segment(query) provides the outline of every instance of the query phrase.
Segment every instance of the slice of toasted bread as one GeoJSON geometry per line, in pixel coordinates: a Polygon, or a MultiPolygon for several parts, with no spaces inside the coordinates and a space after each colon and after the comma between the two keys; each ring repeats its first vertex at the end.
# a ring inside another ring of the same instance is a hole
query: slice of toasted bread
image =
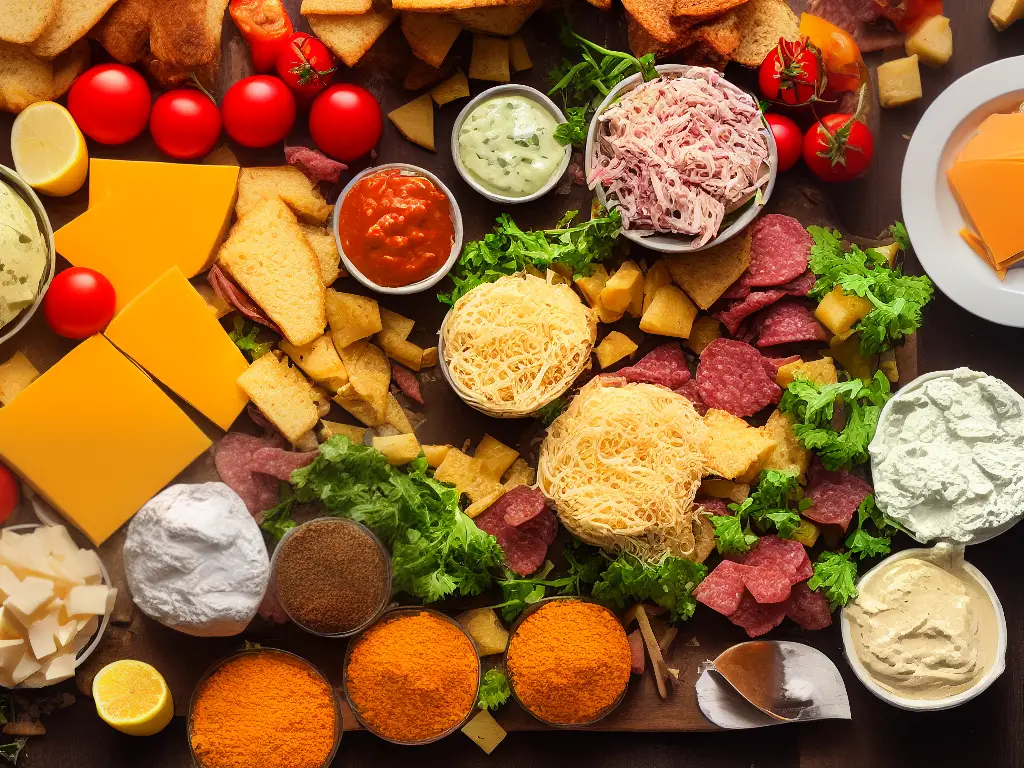
{"type": "Polygon", "coordinates": [[[360,15],[369,12],[372,7],[372,0],[302,0],[300,12],[302,15],[317,14],[360,15]]]}
{"type": "Polygon", "coordinates": [[[323,334],[326,325],[325,292],[317,256],[293,214],[280,198],[262,201],[232,228],[217,257],[219,264],[279,327],[290,343],[299,346],[309,343],[323,334]]]}
{"type": "Polygon", "coordinates": [[[333,232],[327,228],[300,222],[299,225],[317,256],[320,269],[321,279],[326,288],[330,286],[341,276],[345,276],[344,270],[340,266],[340,255],[333,232]]]}
{"type": "Polygon", "coordinates": [[[525,23],[542,4],[538,0],[529,4],[500,7],[466,9],[453,12],[453,16],[461,22],[464,27],[474,32],[480,32],[504,36],[512,35],[518,32],[525,23]]]}
{"type": "Polygon", "coordinates": [[[68,49],[76,42],[83,39],[117,0],[59,0],[59,11],[53,20],[31,46],[33,53],[44,58],[53,58],[68,49]]]}
{"type": "Polygon", "coordinates": [[[88,67],[91,55],[90,46],[87,39],[81,39],[57,57],[53,59],[51,63],[53,70],[53,94],[49,100],[55,100],[68,91],[76,78],[88,67]]]}
{"type": "Polygon", "coordinates": [[[408,13],[402,15],[401,29],[414,55],[436,69],[441,66],[448,52],[462,30],[462,25],[457,19],[445,14],[408,13]]]}
{"type": "Polygon", "coordinates": [[[612,5],[611,0],[587,0],[590,4],[602,10],[610,10],[612,5]]]}
{"type": "Polygon", "coordinates": [[[749,67],[759,67],[769,52],[777,45],[781,37],[790,40],[799,40],[799,21],[786,0],[750,0],[740,10],[740,20],[739,25],[740,43],[730,56],[732,60],[749,67]]]}
{"type": "Polygon", "coordinates": [[[260,410],[289,441],[296,443],[315,426],[318,419],[317,407],[314,401],[312,387],[297,367],[292,367],[286,359],[279,359],[272,353],[268,353],[254,362],[237,380],[239,386],[260,410]]]}
{"type": "Polygon", "coordinates": [[[652,53],[659,59],[676,53],[683,49],[692,42],[693,37],[688,30],[676,30],[671,39],[664,41],[656,39],[640,22],[627,12],[627,37],[630,50],[638,57],[652,53]]]}
{"type": "Polygon", "coordinates": [[[386,30],[398,15],[393,9],[376,10],[357,16],[316,14],[311,14],[306,17],[314,33],[349,67],[354,66],[386,30]]]}
{"type": "Polygon", "coordinates": [[[464,9],[525,5],[529,5],[536,0],[392,0],[392,7],[397,10],[410,11],[447,12],[464,9]]]}
{"type": "Polygon", "coordinates": [[[294,166],[286,166],[246,168],[240,172],[235,212],[239,219],[244,218],[264,200],[273,199],[281,199],[292,209],[294,213],[310,224],[323,224],[331,214],[332,208],[320,193],[317,185],[294,166]]]}
{"type": "Polygon", "coordinates": [[[717,55],[726,59],[737,49],[741,41],[740,28],[740,9],[735,9],[727,12],[713,20],[696,25],[691,31],[700,42],[704,44],[717,55]]]}
{"type": "Polygon", "coordinates": [[[21,44],[29,44],[39,38],[56,17],[59,10],[60,0],[0,0],[0,40],[21,44]]]}
{"type": "Polygon", "coordinates": [[[53,74],[50,62],[33,55],[27,47],[13,44],[0,42],[0,105],[5,111],[17,113],[33,103],[52,99],[54,91],[53,74]]]}
{"type": "Polygon", "coordinates": [[[744,4],[750,0],[674,0],[672,15],[679,17],[692,17],[704,19],[710,19],[744,4]]]}
{"type": "Polygon", "coordinates": [[[646,32],[653,40],[660,44],[678,49],[681,45],[681,39],[692,25],[701,19],[690,18],[686,19],[674,20],[672,16],[672,4],[666,0],[623,0],[623,5],[628,13],[646,32]]]}

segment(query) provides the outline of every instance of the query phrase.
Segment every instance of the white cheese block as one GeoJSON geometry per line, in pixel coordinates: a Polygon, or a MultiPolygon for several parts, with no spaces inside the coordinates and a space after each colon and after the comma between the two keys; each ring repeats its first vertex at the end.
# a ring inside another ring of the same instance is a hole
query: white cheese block
{"type": "Polygon", "coordinates": [[[92,616],[87,619],[80,620],[78,624],[78,631],[73,641],[74,653],[79,653],[89,644],[99,627],[99,620],[97,616],[92,616]]]}
{"type": "Polygon", "coordinates": [[[49,656],[57,651],[56,637],[58,630],[57,615],[54,611],[38,621],[29,628],[28,638],[32,653],[38,660],[49,656]]]}
{"type": "Polygon", "coordinates": [[[21,582],[15,573],[6,565],[0,565],[0,593],[1,599],[5,600],[21,582]]]}
{"type": "Polygon", "coordinates": [[[68,646],[74,639],[78,633],[79,629],[78,621],[74,619],[70,619],[67,623],[58,625],[57,638],[58,644],[63,648],[68,646]]]}
{"type": "Polygon", "coordinates": [[[73,574],[87,584],[99,584],[102,580],[102,573],[99,558],[95,551],[89,550],[79,550],[74,557],[66,559],[64,563],[65,570],[73,574]]]}
{"type": "Polygon", "coordinates": [[[63,560],[67,560],[76,557],[80,549],[74,542],[64,526],[58,525],[56,526],[44,526],[36,529],[35,534],[43,539],[47,544],[49,554],[63,560]]]}
{"type": "Polygon", "coordinates": [[[0,669],[10,672],[15,668],[26,650],[25,642],[21,639],[6,639],[0,641],[0,669]]]}
{"type": "MultiPolygon", "coordinates": [[[[11,608],[22,616],[29,617],[53,598],[54,594],[54,586],[53,581],[33,576],[28,576],[22,582],[4,601],[4,606],[11,608]]],[[[79,589],[95,589],[92,587],[79,587],[79,589]]]]}
{"type": "Polygon", "coordinates": [[[43,671],[45,680],[47,684],[51,684],[73,677],[75,672],[76,656],[72,651],[67,653],[63,653],[55,657],[46,664],[43,671]]]}
{"type": "Polygon", "coordinates": [[[11,609],[4,607],[0,607],[0,638],[5,639],[23,639],[26,635],[26,631],[20,622],[15,618],[11,609]]]}
{"type": "Polygon", "coordinates": [[[34,658],[30,650],[27,649],[11,674],[11,678],[15,686],[19,684],[42,669],[42,665],[34,658]]]}
{"type": "Polygon", "coordinates": [[[66,609],[67,613],[72,616],[103,615],[107,612],[107,606],[108,596],[111,591],[108,587],[101,585],[86,585],[72,587],[68,594],[66,609]]]}

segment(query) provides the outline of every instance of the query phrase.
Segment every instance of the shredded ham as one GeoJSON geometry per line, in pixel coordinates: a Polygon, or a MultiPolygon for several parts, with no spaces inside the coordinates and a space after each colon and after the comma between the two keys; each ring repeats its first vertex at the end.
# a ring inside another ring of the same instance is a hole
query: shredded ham
{"type": "Polygon", "coordinates": [[[599,142],[588,182],[591,188],[602,184],[610,201],[618,207],[625,229],[696,235],[696,245],[704,245],[718,234],[726,213],[750,197],[768,178],[761,172],[769,153],[758,106],[751,96],[727,81],[715,69],[692,67],[685,76],[663,76],[634,88],[600,116],[599,142]]]}

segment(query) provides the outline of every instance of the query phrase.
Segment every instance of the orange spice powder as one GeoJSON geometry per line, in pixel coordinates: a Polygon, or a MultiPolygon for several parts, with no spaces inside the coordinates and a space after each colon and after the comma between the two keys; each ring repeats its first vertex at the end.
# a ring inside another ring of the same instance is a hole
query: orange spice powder
{"type": "Polygon", "coordinates": [[[191,743],[195,753],[205,768],[318,768],[325,762],[334,746],[336,715],[333,693],[323,680],[303,664],[285,655],[270,651],[240,656],[224,664],[209,677],[198,693],[191,720],[191,743]]]}
{"type": "Polygon", "coordinates": [[[511,640],[507,656],[507,665],[510,681],[518,698],[527,709],[545,721],[562,724],[582,724],[593,720],[616,700],[628,684],[631,663],[628,641],[622,625],[612,613],[599,605],[577,600],[557,600],[544,605],[522,621],[511,640]]]}
{"type": "Polygon", "coordinates": [[[347,666],[346,685],[351,702],[365,723],[385,738],[401,742],[417,742],[437,737],[459,724],[471,711],[475,704],[479,686],[479,658],[472,643],[460,629],[445,620],[426,612],[398,614],[383,620],[368,630],[356,641],[347,666]]]}

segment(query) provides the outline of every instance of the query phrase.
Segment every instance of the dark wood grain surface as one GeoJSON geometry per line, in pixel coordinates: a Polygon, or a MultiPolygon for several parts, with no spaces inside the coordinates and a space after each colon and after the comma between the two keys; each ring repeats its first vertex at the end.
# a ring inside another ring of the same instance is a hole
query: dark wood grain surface
{"type": "MultiPolygon", "coordinates": [[[[460,735],[415,751],[385,744],[362,732],[345,735],[335,766],[427,764],[515,766],[567,765],[822,768],[834,766],[1024,766],[1024,632],[1024,598],[1020,595],[1018,553],[1024,541],[1024,527],[970,550],[968,557],[990,580],[1001,597],[1010,631],[1006,673],[985,693],[957,710],[927,714],[909,714],[882,704],[863,689],[844,665],[838,630],[800,636],[835,658],[848,683],[854,720],[725,733],[514,732],[490,758],[460,735]]],[[[872,121],[879,131],[873,168],[865,179],[824,191],[845,233],[874,237],[900,215],[899,177],[908,140],[929,101],[957,77],[990,61],[1024,53],[1024,24],[998,35],[986,18],[988,0],[945,0],[954,31],[955,55],[946,68],[923,71],[925,98],[914,105],[874,114],[872,121]]],[[[160,734],[145,740],[120,735],[100,722],[88,699],[47,718],[48,736],[32,740],[21,763],[28,768],[184,768],[190,764],[182,717],[160,734]]],[[[967,365],[1001,377],[1024,392],[1024,370],[1015,353],[1024,333],[974,318],[940,295],[929,309],[919,341],[919,364],[922,371],[967,365]]],[[[482,235],[501,208],[473,194],[451,169],[447,138],[459,105],[437,111],[438,154],[434,155],[404,142],[389,124],[379,151],[381,161],[406,160],[442,173],[462,204],[468,239],[482,235]]],[[[396,24],[355,71],[342,77],[365,84],[389,111],[410,98],[400,85],[409,55],[396,24]]],[[[146,651],[173,664],[168,676],[197,676],[211,661],[237,645],[237,639],[199,641],[152,624],[146,651]]],[[[512,423],[475,420],[459,405],[432,410],[422,433],[424,441],[478,438],[485,430],[516,444],[521,430],[512,423]]],[[[0,349],[0,360],[23,348],[40,367],[50,365],[69,347],[49,334],[39,317],[24,334],[0,349]]],[[[536,85],[560,54],[552,25],[539,17],[527,27],[526,36],[537,66],[523,81],[536,85]]],[[[548,223],[564,209],[583,202],[579,189],[567,197],[552,197],[514,209],[516,220],[528,225],[548,223]]],[[[413,340],[424,344],[442,316],[441,306],[428,297],[384,304],[421,321],[413,340]]],[[[340,652],[288,629],[274,638],[328,667],[340,666],[340,652]]],[[[615,46],[625,44],[620,16],[605,18],[587,8],[580,11],[584,31],[615,46]]],[[[46,200],[55,228],[82,211],[88,202],[84,191],[66,200],[46,200]]],[[[682,638],[704,638],[710,647],[720,641],[722,622],[708,614],[684,627],[682,638]]],[[[98,156],[159,159],[146,138],[120,148],[89,147],[98,156]]],[[[223,80],[229,83],[244,73],[244,50],[233,36],[227,36],[223,80]]],[[[425,382],[428,403],[447,400],[441,382],[425,382]]],[[[279,162],[280,158],[239,151],[243,164],[279,162]]],[[[871,65],[903,54],[898,48],[868,61],[871,65]]],[[[458,42],[455,53],[468,60],[468,39],[458,42]]],[[[9,164],[9,149],[1,147],[0,161],[9,164]]]]}

